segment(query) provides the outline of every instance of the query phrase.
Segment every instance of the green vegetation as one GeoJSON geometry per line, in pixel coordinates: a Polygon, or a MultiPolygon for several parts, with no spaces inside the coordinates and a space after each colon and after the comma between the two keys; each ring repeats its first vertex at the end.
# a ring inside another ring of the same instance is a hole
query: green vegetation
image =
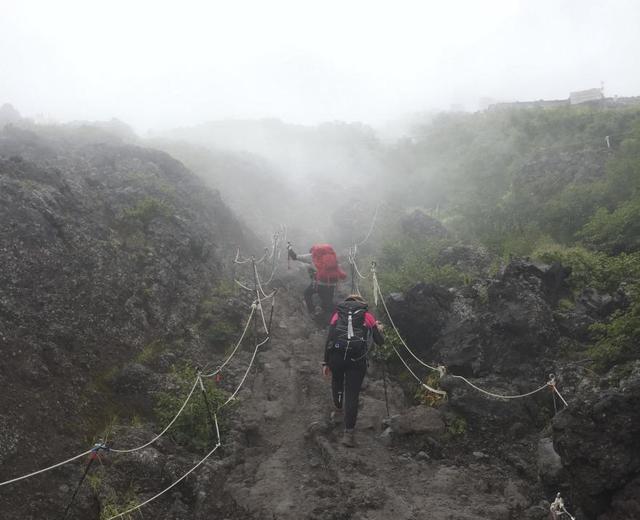
{"type": "Polygon", "coordinates": [[[158,339],[151,342],[144,346],[142,350],[138,354],[135,359],[135,362],[142,364],[147,364],[152,362],[160,356],[164,352],[168,349],[168,345],[163,341],[158,339]]]}
{"type": "MultiPolygon", "coordinates": [[[[207,408],[200,389],[196,389],[185,409],[168,432],[169,436],[177,443],[196,450],[203,450],[216,443],[216,432],[211,430],[207,408]]],[[[173,419],[191,388],[196,378],[196,372],[192,367],[185,366],[180,368],[174,367],[171,376],[175,383],[175,388],[169,391],[157,393],[155,412],[159,424],[167,424],[173,419]]],[[[206,394],[210,404],[212,413],[215,413],[219,406],[225,402],[227,398],[226,393],[212,386],[210,381],[204,380],[206,394]]],[[[231,406],[227,405],[218,416],[219,425],[222,433],[226,428],[226,422],[231,406]]]]}
{"type": "MultiPolygon", "coordinates": [[[[463,242],[483,244],[498,260],[512,256],[528,256],[547,262],[556,260],[572,269],[570,282],[576,295],[588,286],[610,295],[621,288],[631,304],[593,327],[594,343],[589,350],[595,369],[604,370],[637,358],[640,324],[640,107],[582,107],[568,106],[554,109],[500,110],[471,114],[445,114],[416,130],[412,140],[399,144],[391,153],[391,162],[403,166],[393,178],[396,200],[404,207],[418,206],[438,212],[440,220],[463,242]]],[[[384,246],[380,260],[380,279],[386,291],[403,290],[420,280],[450,286],[468,283],[479,273],[462,273],[459,268],[438,262],[439,253],[446,244],[441,241],[413,241],[401,236],[384,246]]],[[[559,310],[571,310],[575,301],[569,299],[559,302],[559,310]]]]}
{"type": "Polygon", "coordinates": [[[597,369],[604,370],[608,369],[619,363],[635,360],[640,356],[640,302],[636,294],[633,305],[625,312],[618,311],[605,323],[599,323],[592,326],[592,330],[597,336],[597,342],[590,348],[589,353],[597,369]]]}
{"type": "MultiPolygon", "coordinates": [[[[123,511],[126,511],[138,505],[140,502],[133,489],[129,489],[125,496],[120,500],[114,491],[110,491],[107,497],[102,497],[99,520],[107,520],[123,511]]],[[[136,512],[127,514],[120,517],[125,520],[134,520],[136,517],[136,512]]]]}
{"type": "Polygon", "coordinates": [[[138,202],[135,206],[124,210],[122,218],[125,222],[132,223],[139,222],[146,233],[151,222],[157,218],[168,218],[173,216],[173,210],[166,201],[152,197],[146,197],[138,202]]]}
{"type": "Polygon", "coordinates": [[[226,346],[235,342],[240,331],[240,326],[238,320],[241,313],[246,311],[243,309],[237,309],[235,305],[230,305],[230,300],[235,297],[236,291],[233,281],[221,280],[213,290],[211,296],[203,300],[200,304],[198,311],[198,324],[204,338],[211,344],[215,346],[226,346]]]}
{"type": "MultiPolygon", "coordinates": [[[[441,403],[445,397],[434,393],[421,386],[416,389],[415,399],[418,403],[433,407],[434,406],[441,403]]],[[[430,387],[436,389],[441,389],[440,382],[440,374],[437,372],[430,372],[423,382],[430,387]]]]}
{"type": "Polygon", "coordinates": [[[456,437],[464,435],[467,431],[467,423],[464,417],[460,416],[447,420],[446,425],[446,429],[448,434],[452,436],[456,437]]]}
{"type": "Polygon", "coordinates": [[[419,241],[406,238],[400,238],[395,241],[386,243],[383,248],[380,260],[380,265],[383,269],[379,274],[381,283],[387,292],[401,291],[419,281],[429,282],[447,286],[458,286],[464,284],[468,276],[453,266],[448,264],[441,265],[438,260],[440,252],[446,247],[451,245],[451,241],[443,240],[432,241],[426,240],[419,241]]]}
{"type": "MultiPolygon", "coordinates": [[[[87,475],[86,479],[88,486],[97,499],[100,505],[100,520],[106,520],[121,512],[136,506],[139,502],[134,488],[130,486],[125,495],[119,498],[115,491],[110,488],[106,488],[104,483],[106,468],[103,466],[94,466],[95,469],[87,475]]],[[[132,514],[128,514],[121,517],[126,520],[132,520],[136,517],[132,514]]]]}

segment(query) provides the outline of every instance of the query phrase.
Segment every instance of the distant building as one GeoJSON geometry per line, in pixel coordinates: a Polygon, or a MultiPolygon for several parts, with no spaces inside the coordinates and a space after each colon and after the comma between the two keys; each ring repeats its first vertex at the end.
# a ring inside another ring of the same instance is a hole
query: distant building
{"type": "Polygon", "coordinates": [[[537,100],[535,101],[525,101],[505,102],[497,103],[489,105],[488,110],[493,111],[497,110],[514,109],[544,108],[556,108],[560,106],[564,106],[569,105],[569,100],[537,100]]]}
{"type": "Polygon", "coordinates": [[[587,90],[571,92],[569,98],[570,104],[573,105],[589,102],[600,101],[604,99],[603,88],[593,88],[587,90]]]}

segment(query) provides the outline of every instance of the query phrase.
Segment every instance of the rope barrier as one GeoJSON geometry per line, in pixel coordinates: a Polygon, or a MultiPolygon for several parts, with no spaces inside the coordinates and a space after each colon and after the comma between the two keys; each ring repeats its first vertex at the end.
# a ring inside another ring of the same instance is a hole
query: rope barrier
{"type": "Polygon", "coordinates": [[[268,335],[263,341],[257,344],[251,359],[248,367],[240,383],[236,389],[233,393],[218,409],[221,409],[227,405],[236,398],[235,397],[240,390],[244,383],[253,365],[255,358],[260,347],[269,341],[270,337],[268,335]]]}
{"type": "MultiPolygon", "coordinates": [[[[253,266],[257,281],[256,285],[257,303],[252,304],[252,311],[242,336],[243,338],[256,308],[260,311],[263,323],[267,337],[262,341],[257,343],[249,364],[240,382],[234,391],[228,399],[218,407],[218,411],[226,406],[235,399],[245,382],[252,368],[259,349],[270,340],[269,329],[262,308],[259,290],[259,278],[256,267],[254,262],[253,266]]],[[[135,511],[155,500],[174,487],[207,460],[221,445],[219,429],[216,413],[214,415],[215,429],[217,434],[218,442],[210,452],[194,466],[181,477],[166,488],[149,499],[136,506],[116,515],[112,516],[107,520],[113,520],[135,511]]],[[[197,375],[196,381],[189,395],[189,399],[194,391],[196,385],[200,385],[210,416],[210,410],[208,401],[202,380],[200,374],[197,375]]],[[[186,404],[186,400],[182,408],[179,413],[180,413],[186,404]]],[[[176,416],[169,426],[176,420],[176,416]]]]}
{"type": "Polygon", "coordinates": [[[217,435],[217,442],[213,449],[206,454],[200,461],[165,489],[143,502],[122,512],[108,518],[108,520],[113,520],[122,517],[142,508],[143,507],[161,496],[178,484],[199,467],[221,446],[221,442],[218,423],[216,414],[214,415],[215,427],[217,435]]]}
{"type": "Polygon", "coordinates": [[[237,248],[236,255],[234,262],[236,264],[245,264],[251,261],[251,259],[240,260],[239,258],[240,252],[240,248],[237,248]]]}
{"type": "MultiPolygon", "coordinates": [[[[201,391],[205,404],[207,412],[207,416],[211,430],[212,432],[214,429],[214,418],[212,414],[211,409],[210,403],[207,395],[203,381],[200,376],[198,379],[201,391]]],[[[216,426],[215,428],[216,432],[218,429],[216,426]]],[[[218,437],[219,439],[219,434],[218,437]]]]}
{"type": "MultiPolygon", "coordinates": [[[[448,374],[453,378],[461,380],[476,390],[488,396],[496,398],[509,400],[528,397],[548,388],[552,390],[554,398],[557,394],[567,408],[568,403],[557,389],[555,378],[553,374],[550,374],[550,378],[548,382],[536,389],[526,393],[513,395],[505,394],[498,394],[484,389],[476,385],[463,376],[452,374],[448,374]]],[[[402,337],[392,318],[383,295],[377,276],[375,262],[372,262],[371,273],[372,271],[374,293],[377,293],[382,303],[389,321],[397,335],[401,343],[416,361],[423,366],[433,371],[439,372],[441,377],[446,373],[446,368],[442,366],[435,367],[424,362],[410,349],[402,337]]],[[[402,357],[401,358],[393,345],[392,347],[403,363],[415,378],[419,380],[421,384],[431,391],[434,390],[425,385],[411,370],[402,357]]],[[[434,393],[441,393],[437,391],[434,393]]]]}
{"type": "Polygon", "coordinates": [[[363,245],[370,237],[373,231],[376,221],[378,213],[378,211],[380,207],[380,203],[378,203],[374,212],[374,213],[370,227],[364,239],[354,245],[358,246],[363,245]]]}
{"type": "Polygon", "coordinates": [[[259,258],[261,259],[256,260],[252,257],[247,259],[241,260],[239,256],[240,254],[240,250],[238,247],[237,251],[236,256],[234,263],[239,264],[245,264],[249,263],[253,261],[257,264],[260,264],[269,258],[269,248],[264,248],[264,253],[262,257],[259,258]]]}
{"type": "MultiPolygon", "coordinates": [[[[203,390],[202,377],[212,377],[219,373],[230,361],[236,353],[244,338],[256,310],[260,311],[263,326],[267,335],[266,339],[257,344],[251,359],[249,366],[237,388],[221,407],[225,406],[234,399],[244,383],[252,367],[259,348],[270,340],[269,330],[271,326],[267,324],[262,305],[262,301],[274,297],[277,291],[267,295],[262,287],[254,262],[254,270],[257,282],[255,291],[257,296],[257,301],[253,304],[243,332],[233,351],[222,364],[214,372],[204,375],[199,372],[187,396],[176,414],[163,430],[146,443],[133,448],[124,449],[108,448],[115,453],[132,453],[143,449],[154,443],[164,435],[176,421],[185,409],[198,384],[203,390]]],[[[38,470],[0,483],[0,487],[24,480],[52,470],[77,460],[88,455],[92,455],[91,461],[95,460],[95,455],[99,449],[107,449],[104,444],[97,444],[92,448],[67,459],[38,470]]],[[[90,461],[65,513],[66,516],[78,490],[83,481],[90,466],[90,461]]],[[[239,248],[236,254],[235,263],[247,263],[239,259],[239,248]]],[[[274,298],[269,321],[272,322],[275,302],[274,298]]],[[[136,509],[129,511],[111,518],[116,518],[136,509]]],[[[239,281],[235,280],[239,285],[243,286],[239,281]]],[[[244,287],[253,292],[254,290],[244,287]]],[[[145,502],[140,507],[149,502],[145,502]]]]}
{"type": "Polygon", "coordinates": [[[214,371],[208,374],[201,374],[201,377],[207,377],[205,378],[213,377],[222,371],[222,370],[230,361],[233,357],[243,341],[257,307],[255,303],[251,305],[251,311],[249,315],[241,336],[236,345],[231,353],[223,363],[214,371]]]}
{"type": "Polygon", "coordinates": [[[433,388],[422,381],[422,379],[414,373],[414,372],[402,357],[394,345],[390,345],[398,357],[402,362],[407,370],[416,380],[420,386],[433,393],[446,397],[447,393],[444,391],[433,388]]]}
{"type": "MultiPolygon", "coordinates": [[[[247,286],[241,282],[234,278],[234,282],[243,289],[244,289],[249,292],[255,292],[255,290],[247,286]]],[[[277,290],[275,290],[268,294],[265,294],[263,290],[262,292],[263,294],[262,299],[263,300],[269,299],[271,298],[275,295],[276,291],[277,290]]]]}
{"type": "Polygon", "coordinates": [[[517,399],[527,397],[535,394],[545,389],[550,386],[550,382],[548,382],[536,389],[527,393],[514,395],[509,395],[497,394],[483,389],[479,387],[467,379],[462,376],[456,375],[451,374],[451,377],[462,380],[470,386],[478,391],[487,395],[495,398],[506,399],[517,399]]]}
{"type": "Polygon", "coordinates": [[[11,484],[15,482],[35,476],[49,471],[56,468],[72,462],[92,453],[94,447],[88,450],[63,461],[25,475],[11,479],[7,481],[0,483],[0,487],[11,484]]]}
{"type": "MultiPolygon", "coordinates": [[[[255,291],[257,296],[257,306],[261,316],[263,325],[266,333],[268,336],[270,333],[269,328],[268,328],[265,317],[260,296],[260,292],[266,297],[266,295],[262,287],[260,279],[257,269],[254,263],[253,268],[255,277],[256,287],[255,291]]],[[[273,297],[275,295],[275,291],[272,294],[273,297]]]]}
{"type": "Polygon", "coordinates": [[[550,506],[550,512],[552,516],[553,520],[559,519],[566,514],[571,520],[576,520],[575,517],[570,514],[566,509],[564,504],[564,500],[562,498],[560,493],[558,492],[554,501],[550,506]]]}
{"type": "Polygon", "coordinates": [[[84,472],[75,489],[70,501],[67,506],[62,516],[62,520],[65,520],[74,502],[78,492],[87,476],[88,473],[94,461],[99,458],[99,451],[102,450],[108,451],[110,449],[103,443],[96,443],[91,451],[91,455],[87,464],[85,468],[84,472]]]}
{"type": "Polygon", "coordinates": [[[379,291],[379,296],[390,323],[397,335],[403,345],[415,360],[425,367],[433,371],[440,371],[434,366],[432,366],[424,362],[416,355],[413,352],[408,346],[402,337],[392,318],[387,306],[376,275],[375,266],[372,266],[372,274],[375,281],[374,287],[379,291]]]}
{"type": "Polygon", "coordinates": [[[198,374],[190,391],[177,413],[165,428],[158,434],[152,439],[146,443],[140,446],[134,448],[126,449],[113,449],[112,447],[110,451],[117,453],[130,453],[138,451],[143,449],[147,447],[152,444],[164,435],[175,422],[184,410],[187,404],[191,398],[198,384],[199,378],[200,380],[200,375],[198,374]]]}
{"type": "Polygon", "coordinates": [[[357,247],[354,246],[354,248],[349,250],[348,257],[348,261],[351,265],[360,279],[366,279],[370,277],[371,275],[370,274],[365,276],[360,271],[357,265],[356,259],[357,253],[357,247]]]}

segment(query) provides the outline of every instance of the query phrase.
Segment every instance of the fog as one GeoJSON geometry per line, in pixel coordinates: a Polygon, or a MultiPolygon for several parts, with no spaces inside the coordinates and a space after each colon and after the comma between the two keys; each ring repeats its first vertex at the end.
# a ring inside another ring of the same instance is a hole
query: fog
{"type": "MultiPolygon", "coordinates": [[[[409,165],[413,152],[393,155],[393,142],[440,111],[476,111],[498,101],[567,99],[571,91],[603,87],[607,97],[640,95],[640,5],[634,0],[603,2],[576,0],[422,2],[418,1],[250,1],[216,2],[187,0],[179,2],[141,0],[101,3],[82,0],[3,0],[0,27],[0,104],[8,102],[37,124],[119,120],[128,123],[147,144],[168,151],[219,190],[238,215],[263,238],[288,222],[292,238],[299,242],[326,240],[349,245],[369,224],[375,207],[382,202],[381,215],[394,209],[389,203],[403,167],[415,177],[434,174],[428,160],[409,165]]],[[[421,179],[413,190],[407,174],[403,189],[415,203],[427,208],[439,206],[432,188],[421,179]]],[[[124,126],[117,122],[106,126],[130,139],[124,126]]]]}
{"type": "Polygon", "coordinates": [[[218,119],[275,117],[291,123],[312,124],[332,120],[359,121],[378,127],[414,111],[445,110],[453,106],[475,111],[480,99],[517,100],[567,97],[570,91],[603,86],[607,94],[634,95],[640,92],[640,6],[635,0],[594,1],[514,0],[432,2],[418,1],[343,1],[303,2],[291,0],[217,2],[188,0],[177,2],[151,0],[96,2],[80,0],[3,0],[0,21],[0,102],[10,102],[25,115],[59,120],[120,118],[142,133],[218,119]]]}

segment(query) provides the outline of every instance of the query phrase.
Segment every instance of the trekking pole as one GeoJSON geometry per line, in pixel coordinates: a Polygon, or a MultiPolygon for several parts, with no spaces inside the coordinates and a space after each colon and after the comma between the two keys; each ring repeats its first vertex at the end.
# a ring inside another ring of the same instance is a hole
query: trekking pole
{"type": "Polygon", "coordinates": [[[290,252],[292,248],[291,242],[289,240],[287,243],[287,269],[290,270],[290,260],[291,260],[290,256],[290,252]]]}
{"type": "Polygon", "coordinates": [[[78,483],[69,503],[66,508],[62,517],[62,520],[65,520],[74,502],[78,492],[88,473],[93,463],[99,456],[99,451],[103,450],[107,451],[109,449],[106,444],[102,443],[96,443],[91,451],[90,457],[88,463],[85,468],[83,475],[78,483]]]}

